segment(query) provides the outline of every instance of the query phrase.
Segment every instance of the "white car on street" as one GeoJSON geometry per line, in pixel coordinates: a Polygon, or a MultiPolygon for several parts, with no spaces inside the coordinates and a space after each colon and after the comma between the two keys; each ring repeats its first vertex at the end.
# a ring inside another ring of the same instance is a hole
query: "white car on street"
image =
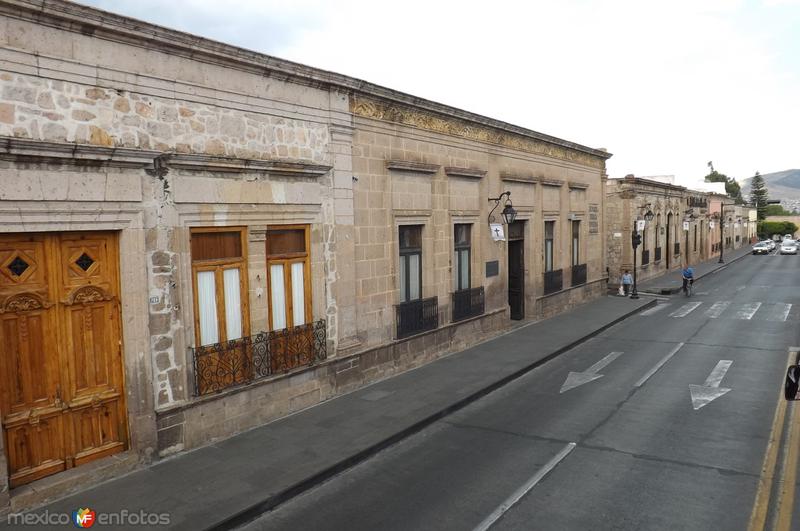
{"type": "Polygon", "coordinates": [[[796,255],[798,251],[798,245],[796,241],[791,239],[787,239],[782,241],[780,247],[780,254],[784,255],[785,254],[792,254],[796,255]]]}

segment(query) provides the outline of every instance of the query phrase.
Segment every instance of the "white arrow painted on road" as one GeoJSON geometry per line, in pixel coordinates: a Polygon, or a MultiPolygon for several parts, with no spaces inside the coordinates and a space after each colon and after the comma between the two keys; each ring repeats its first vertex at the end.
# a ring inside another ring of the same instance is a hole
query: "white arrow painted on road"
{"type": "Polygon", "coordinates": [[[693,409],[698,410],[714,400],[728,393],[732,389],[728,388],[720,388],[719,385],[732,364],[732,360],[720,360],[716,366],[712,371],[702,386],[696,385],[689,385],[693,409]]]}
{"type": "Polygon", "coordinates": [[[574,388],[602,377],[604,375],[597,373],[604,368],[622,354],[622,352],[612,352],[596,363],[584,372],[570,372],[560,390],[560,393],[563,393],[574,388]]]}

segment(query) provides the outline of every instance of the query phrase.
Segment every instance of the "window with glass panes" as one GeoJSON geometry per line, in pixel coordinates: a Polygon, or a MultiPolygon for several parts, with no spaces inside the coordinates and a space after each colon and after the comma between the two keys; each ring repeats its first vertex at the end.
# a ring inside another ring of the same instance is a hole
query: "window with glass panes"
{"type": "Polygon", "coordinates": [[[271,330],[279,330],[302,325],[312,321],[309,249],[309,227],[305,225],[269,226],[266,235],[267,273],[269,297],[268,301],[269,311],[269,326],[271,330]]]}
{"type": "Polygon", "coordinates": [[[471,270],[470,266],[471,254],[471,224],[454,224],[454,265],[453,269],[454,291],[470,289],[470,278],[471,270]]]}
{"type": "Polygon", "coordinates": [[[572,266],[580,265],[580,221],[574,220],[576,221],[572,221],[572,266]]]}
{"type": "Polygon", "coordinates": [[[544,254],[544,262],[545,272],[550,272],[554,270],[554,243],[555,221],[545,221],[544,254]]]}
{"type": "Polygon", "coordinates": [[[199,228],[191,230],[191,246],[192,276],[194,292],[195,326],[196,345],[200,346],[238,339],[249,334],[249,317],[247,293],[246,241],[244,228],[199,228]]]}
{"type": "Polygon", "coordinates": [[[406,302],[422,298],[422,288],[421,284],[422,272],[422,225],[417,225],[399,226],[399,249],[400,259],[399,270],[400,302],[406,302]]]}

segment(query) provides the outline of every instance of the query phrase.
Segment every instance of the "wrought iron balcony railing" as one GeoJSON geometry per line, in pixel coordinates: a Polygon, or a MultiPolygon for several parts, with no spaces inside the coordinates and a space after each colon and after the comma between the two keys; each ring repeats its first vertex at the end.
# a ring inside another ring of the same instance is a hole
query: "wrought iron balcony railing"
{"type": "Polygon", "coordinates": [[[195,348],[193,352],[195,380],[195,395],[200,396],[214,393],[276,374],[283,373],[302,366],[310,366],[326,358],[326,320],[319,321],[285,329],[259,333],[253,336],[195,348]]]}
{"type": "Polygon", "coordinates": [[[544,273],[544,293],[545,295],[557,292],[563,290],[563,274],[561,269],[557,270],[544,273]]]}
{"type": "Polygon", "coordinates": [[[648,250],[642,250],[641,257],[641,265],[643,266],[649,264],[650,260],[650,251],[648,250]]]}
{"type": "Polygon", "coordinates": [[[438,328],[438,296],[425,299],[419,299],[398,304],[396,308],[397,339],[401,339],[413,335],[438,328]]]}
{"type": "Polygon", "coordinates": [[[586,282],[587,276],[587,264],[581,264],[579,265],[573,265],[571,271],[571,286],[575,286],[587,283],[586,282]]]}
{"type": "Polygon", "coordinates": [[[478,316],[483,314],[485,310],[485,299],[483,286],[475,288],[460,290],[452,293],[452,321],[455,322],[468,318],[478,316]]]}
{"type": "Polygon", "coordinates": [[[655,250],[654,257],[654,261],[657,262],[661,260],[662,258],[662,248],[660,247],[656,247],[655,250]]]}

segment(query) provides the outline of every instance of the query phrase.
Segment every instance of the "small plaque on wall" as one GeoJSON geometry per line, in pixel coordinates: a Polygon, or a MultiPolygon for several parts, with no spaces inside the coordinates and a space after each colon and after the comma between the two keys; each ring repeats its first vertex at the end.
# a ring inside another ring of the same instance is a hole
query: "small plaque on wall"
{"type": "Polygon", "coordinates": [[[496,276],[499,274],[499,261],[487,261],[486,264],[486,278],[496,276]]]}

